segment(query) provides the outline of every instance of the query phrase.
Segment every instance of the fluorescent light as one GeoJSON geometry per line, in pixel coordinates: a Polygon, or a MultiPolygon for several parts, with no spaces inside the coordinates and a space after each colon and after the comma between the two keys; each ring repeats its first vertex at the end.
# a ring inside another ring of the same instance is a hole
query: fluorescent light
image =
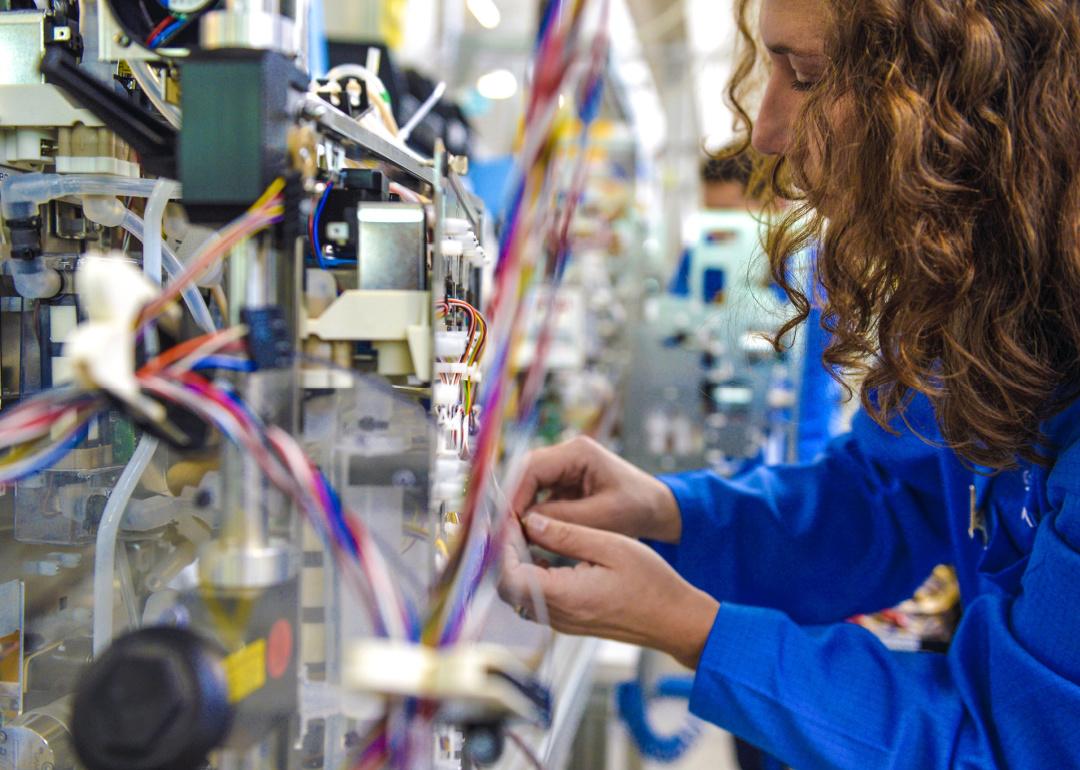
{"type": "Polygon", "coordinates": [[[478,79],[476,87],[479,94],[485,98],[492,100],[502,100],[511,98],[518,90],[518,82],[513,73],[505,69],[499,69],[484,74],[478,79]]]}
{"type": "Polygon", "coordinates": [[[499,9],[493,0],[467,0],[466,4],[468,9],[472,14],[481,26],[487,29],[494,29],[501,23],[501,14],[499,9]]]}

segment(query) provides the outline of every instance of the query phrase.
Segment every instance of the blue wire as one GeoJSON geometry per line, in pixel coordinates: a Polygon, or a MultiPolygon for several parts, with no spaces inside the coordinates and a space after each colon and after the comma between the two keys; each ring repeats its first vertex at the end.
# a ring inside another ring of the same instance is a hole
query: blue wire
{"type": "Polygon", "coordinates": [[[320,470],[319,475],[320,480],[325,489],[331,504],[330,521],[334,525],[331,531],[345,549],[355,556],[359,555],[358,547],[346,523],[339,495],[330,483],[324,473],[320,470]]]}
{"type": "Polygon", "coordinates": [[[536,43],[538,47],[543,40],[548,30],[555,18],[561,5],[561,0],[549,0],[543,12],[542,18],[538,30],[536,43]]]}
{"type": "Polygon", "coordinates": [[[156,48],[160,45],[180,27],[186,22],[186,19],[180,18],[164,29],[150,41],[149,47],[152,49],[156,48]]]}
{"type": "MultiPolygon", "coordinates": [[[[322,248],[319,237],[319,230],[321,217],[333,187],[333,183],[329,182],[326,186],[324,193],[317,206],[312,221],[312,247],[314,251],[315,257],[320,267],[326,269],[332,265],[324,258],[322,248]]],[[[342,260],[332,260],[339,263],[342,260]]]]}
{"type": "Polygon", "coordinates": [[[224,356],[209,356],[202,359],[193,366],[192,370],[196,371],[209,370],[222,370],[242,372],[250,372],[255,371],[255,366],[252,361],[232,358],[224,356]]]}
{"type": "MultiPolygon", "coordinates": [[[[90,428],[90,417],[75,434],[66,441],[56,446],[25,471],[17,476],[3,479],[3,483],[10,483],[21,480],[40,472],[58,463],[88,437],[90,428]]],[[[4,473],[0,468],[0,474],[4,473]]]]}

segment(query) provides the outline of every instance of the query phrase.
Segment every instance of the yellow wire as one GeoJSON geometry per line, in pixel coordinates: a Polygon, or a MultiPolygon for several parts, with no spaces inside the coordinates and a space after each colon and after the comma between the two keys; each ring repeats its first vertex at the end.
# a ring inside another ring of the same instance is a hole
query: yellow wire
{"type": "MultiPolygon", "coordinates": [[[[256,202],[247,210],[251,212],[261,208],[277,195],[284,190],[285,185],[285,181],[283,177],[278,177],[272,182],[256,202]]],[[[282,207],[281,212],[285,210],[282,207]]]]}
{"type": "Polygon", "coordinates": [[[0,460],[0,467],[5,467],[16,463],[25,457],[34,453],[36,447],[43,443],[40,439],[20,444],[14,447],[5,455],[0,460]]]}

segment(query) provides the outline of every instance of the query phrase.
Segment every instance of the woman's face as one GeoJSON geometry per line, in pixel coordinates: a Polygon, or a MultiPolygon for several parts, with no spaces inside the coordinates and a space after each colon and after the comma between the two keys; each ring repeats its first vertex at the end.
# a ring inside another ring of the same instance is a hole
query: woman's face
{"type": "Polygon", "coordinates": [[[762,0],[760,19],[760,32],[772,64],[764,97],[753,130],[752,143],[757,150],[768,155],[785,154],[790,141],[793,123],[808,91],[822,75],[826,64],[824,49],[829,15],[825,0],[762,0]]]}

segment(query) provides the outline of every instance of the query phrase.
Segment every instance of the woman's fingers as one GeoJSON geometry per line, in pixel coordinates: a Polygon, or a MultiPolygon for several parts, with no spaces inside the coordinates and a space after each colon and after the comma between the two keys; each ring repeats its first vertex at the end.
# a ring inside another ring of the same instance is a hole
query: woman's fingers
{"type": "Polygon", "coordinates": [[[523,521],[525,532],[530,542],[557,554],[593,564],[608,565],[618,542],[619,536],[608,532],[562,521],[536,513],[530,513],[523,521]]]}
{"type": "Polygon", "coordinates": [[[511,500],[515,514],[522,515],[536,499],[538,494],[546,490],[561,489],[561,494],[568,495],[570,490],[579,490],[591,463],[596,461],[596,443],[583,439],[576,439],[566,443],[533,451],[526,458],[521,478],[511,500]]]}
{"type": "Polygon", "coordinates": [[[601,495],[575,500],[546,500],[527,509],[526,518],[534,514],[582,526],[613,531],[617,531],[617,522],[613,519],[610,502],[601,495]]]}
{"type": "Polygon", "coordinates": [[[505,549],[502,568],[499,579],[498,590],[500,597],[517,611],[519,615],[531,619],[537,619],[536,604],[537,600],[546,602],[548,593],[552,588],[551,572],[545,567],[534,564],[523,558],[517,548],[508,544],[505,549]]]}

